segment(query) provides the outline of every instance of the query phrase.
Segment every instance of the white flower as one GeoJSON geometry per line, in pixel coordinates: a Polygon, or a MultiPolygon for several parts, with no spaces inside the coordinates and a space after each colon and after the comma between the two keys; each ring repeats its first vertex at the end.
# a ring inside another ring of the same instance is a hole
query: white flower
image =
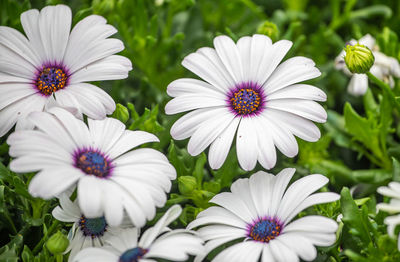
{"type": "Polygon", "coordinates": [[[176,178],[176,171],[163,154],[153,149],[147,148],[131,149],[145,143],[158,141],[157,137],[147,132],[125,130],[125,125],[117,119],[107,118],[103,120],[88,120],[89,127],[83,122],[64,109],[54,107],[47,112],[31,112],[29,120],[37,126],[37,130],[19,130],[10,135],[7,141],[10,146],[9,153],[14,158],[10,165],[11,170],[21,173],[41,171],[34,176],[29,185],[29,191],[33,196],[48,199],[58,195],[77,186],[79,205],[84,215],[89,218],[104,216],[110,225],[119,225],[122,221],[124,209],[135,225],[140,227],[144,225],[147,219],[152,219],[155,215],[156,207],[162,207],[166,201],[166,192],[170,192],[171,180],[176,178]]]}
{"type": "Polygon", "coordinates": [[[315,246],[328,246],[333,244],[336,239],[335,233],[338,227],[337,223],[333,220],[322,216],[312,215],[303,217],[291,222],[294,217],[301,211],[313,205],[335,201],[339,199],[339,194],[328,192],[311,194],[323,186],[329,181],[324,175],[310,175],[297,180],[286,189],[295,171],[292,167],[283,170],[276,176],[260,171],[254,174],[248,179],[240,179],[233,183],[231,187],[232,193],[226,192],[216,195],[210,202],[217,204],[218,206],[211,207],[200,213],[195,220],[188,225],[189,229],[204,225],[197,231],[206,242],[206,253],[196,257],[195,262],[201,261],[212,250],[226,243],[236,240],[244,240],[228,247],[219,253],[212,261],[217,262],[223,262],[227,261],[234,262],[257,262],[261,256],[261,261],[285,261],[290,262],[299,261],[298,257],[309,262],[317,257],[317,252],[315,246]]]}
{"type": "Polygon", "coordinates": [[[180,140],[191,137],[188,144],[188,152],[195,157],[210,145],[208,160],[212,169],[220,169],[226,158],[236,132],[236,150],[240,166],[245,170],[253,170],[258,160],[264,168],[270,169],[275,166],[276,160],[275,146],[288,157],[294,157],[298,152],[298,146],[294,135],[308,141],[317,141],[320,137],[320,131],[312,121],[326,122],[327,114],[323,107],[314,101],[326,101],[326,94],[314,86],[296,83],[317,77],[321,74],[312,60],[304,57],[293,57],[278,65],[292,46],[292,42],[283,40],[274,43],[265,35],[254,35],[250,37],[241,37],[236,44],[227,35],[214,38],[214,48],[202,48],[184,58],[182,65],[208,82],[187,78],[175,80],[167,87],[167,93],[174,98],[165,107],[166,114],[175,114],[191,110],[171,127],[171,134],[174,139],[180,140]]]}
{"type": "MultiPolygon", "coordinates": [[[[395,58],[386,56],[386,55],[378,51],[378,47],[375,43],[375,39],[370,35],[368,34],[359,39],[358,43],[364,45],[370,49],[375,57],[375,61],[373,66],[371,67],[370,72],[377,77],[382,80],[388,83],[392,88],[394,85],[394,81],[392,76],[399,78],[400,76],[400,64],[395,58]]],[[[344,60],[345,52],[343,49],[340,54],[336,57],[335,61],[335,65],[336,69],[341,70],[347,75],[352,77],[348,86],[348,92],[354,95],[363,95],[367,91],[368,85],[368,78],[366,74],[353,74],[348,70],[344,60]]],[[[353,39],[349,41],[349,45],[353,45],[357,43],[357,41],[353,39]]]]}
{"type": "Polygon", "coordinates": [[[63,4],[55,6],[48,6],[39,11],[34,9],[21,13],[21,23],[27,37],[13,28],[0,26],[0,137],[9,131],[18,120],[17,129],[29,127],[29,122],[21,121],[32,111],[43,111],[48,103],[52,103],[55,99],[60,106],[76,108],[80,112],[94,119],[101,119],[115,110],[115,103],[111,97],[101,89],[85,82],[126,78],[132,67],[130,60],[124,57],[114,54],[124,50],[124,45],[120,40],[107,38],[118,32],[113,26],[106,24],[106,20],[102,16],[91,15],[78,22],[71,32],[71,9],[63,4]]]}
{"type": "Polygon", "coordinates": [[[182,210],[180,206],[176,205],[168,210],[165,214],[155,225],[144,232],[138,242],[139,229],[135,228],[123,230],[118,237],[114,237],[106,241],[112,248],[103,249],[97,248],[90,248],[83,250],[76,256],[74,261],[79,262],[95,262],[99,261],[106,262],[156,262],[155,258],[166,259],[172,261],[186,261],[190,255],[197,255],[204,252],[203,241],[192,231],[183,229],[171,230],[167,226],[179,216],[182,210]]]}
{"type": "MultiPolygon", "coordinates": [[[[77,199],[73,203],[69,198],[69,194],[64,193],[60,197],[60,206],[58,206],[53,210],[52,215],[58,220],[65,222],[69,222],[74,223],[68,236],[70,243],[66,251],[66,253],[70,252],[68,261],[72,261],[76,254],[82,249],[90,247],[99,247],[104,245],[106,240],[113,236],[117,236],[120,232],[120,227],[117,227],[109,225],[104,217],[88,218],[83,215],[79,207],[77,199]]],[[[126,221],[120,226],[125,227],[133,226],[126,221]]]]}
{"type": "MultiPolygon", "coordinates": [[[[391,198],[390,203],[379,203],[377,206],[377,210],[380,210],[388,212],[392,214],[397,214],[395,215],[389,216],[385,218],[384,223],[388,225],[388,234],[393,238],[395,234],[395,230],[396,226],[400,224],[400,182],[390,182],[387,188],[383,186],[378,188],[377,192],[383,195],[391,198]]],[[[398,248],[400,251],[400,232],[398,238],[398,248]]]]}

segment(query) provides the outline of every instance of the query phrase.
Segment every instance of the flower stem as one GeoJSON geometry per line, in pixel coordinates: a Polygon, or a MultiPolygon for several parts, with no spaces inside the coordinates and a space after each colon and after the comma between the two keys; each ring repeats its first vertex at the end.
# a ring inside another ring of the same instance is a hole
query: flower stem
{"type": "Polygon", "coordinates": [[[391,99],[393,104],[400,113],[400,105],[396,100],[395,94],[394,93],[388,84],[379,79],[370,72],[368,72],[366,73],[371,82],[372,82],[378,86],[385,92],[389,95],[391,99]]]}
{"type": "Polygon", "coordinates": [[[58,220],[54,220],[52,224],[40,241],[34,248],[32,252],[35,256],[40,251],[48,237],[56,228],[58,226],[59,222],[58,220]]]}

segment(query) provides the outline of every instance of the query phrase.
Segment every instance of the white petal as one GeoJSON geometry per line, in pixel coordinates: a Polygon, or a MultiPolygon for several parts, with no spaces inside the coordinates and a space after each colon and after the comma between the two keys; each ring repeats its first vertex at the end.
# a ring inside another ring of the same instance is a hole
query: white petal
{"type": "Polygon", "coordinates": [[[205,95],[214,97],[218,97],[222,99],[226,98],[225,94],[220,91],[213,86],[203,81],[195,79],[187,78],[182,78],[174,81],[169,84],[167,88],[167,94],[172,97],[177,97],[183,95],[194,95],[201,96],[205,95]]]}
{"type": "Polygon", "coordinates": [[[2,44],[10,49],[14,52],[22,57],[28,61],[34,66],[39,66],[41,62],[37,54],[35,49],[31,48],[31,46],[27,39],[18,31],[10,27],[0,26],[0,45],[2,44]]]}
{"type": "Polygon", "coordinates": [[[368,85],[368,79],[367,75],[363,74],[353,74],[348,86],[348,91],[349,93],[357,96],[358,95],[363,95],[367,91],[368,85]]]}
{"type": "MultiPolygon", "coordinates": [[[[192,136],[194,132],[198,129],[199,125],[215,115],[215,108],[204,108],[202,109],[197,109],[186,114],[176,121],[172,126],[170,132],[172,137],[176,140],[182,140],[192,136]]],[[[222,111],[221,109],[216,112],[222,111]]]]}
{"type": "Polygon", "coordinates": [[[212,206],[203,211],[199,213],[196,219],[190,223],[187,227],[188,229],[192,229],[196,227],[201,225],[214,224],[218,224],[229,225],[233,227],[237,227],[243,229],[247,228],[247,224],[233,213],[230,211],[220,207],[212,206]]]}
{"type": "Polygon", "coordinates": [[[166,104],[165,109],[165,113],[169,115],[175,114],[195,109],[204,108],[219,107],[226,106],[227,102],[219,97],[209,96],[203,95],[205,96],[191,95],[183,95],[178,97],[174,98],[166,104]]]}
{"type": "Polygon", "coordinates": [[[310,241],[306,238],[301,236],[301,234],[281,234],[279,237],[279,241],[280,241],[285,244],[288,248],[295,252],[299,257],[306,261],[311,261],[315,259],[317,255],[317,251],[316,249],[310,241]]]}
{"type": "Polygon", "coordinates": [[[271,199],[269,212],[271,216],[275,216],[280,208],[282,204],[282,195],[283,197],[285,191],[288,192],[286,189],[296,170],[293,168],[285,168],[276,175],[275,179],[275,183],[272,188],[273,188],[272,197],[271,199]]]}
{"type": "Polygon", "coordinates": [[[227,192],[223,192],[213,197],[209,202],[219,205],[225,208],[235,214],[236,216],[249,223],[253,221],[258,218],[254,215],[254,211],[251,211],[245,202],[238,196],[232,193],[227,192]]]}
{"type": "Polygon", "coordinates": [[[110,181],[101,181],[102,191],[102,199],[104,210],[105,219],[110,226],[119,226],[123,219],[123,211],[122,198],[119,193],[120,189],[119,186],[110,181]]]}
{"type": "Polygon", "coordinates": [[[241,118],[234,118],[233,120],[226,128],[210,145],[208,158],[210,167],[213,169],[218,169],[222,166],[225,161],[230,149],[238,125],[241,118]]]}
{"type": "Polygon", "coordinates": [[[335,233],[338,228],[338,224],[332,219],[326,217],[313,215],[309,215],[298,219],[285,226],[282,233],[297,232],[301,235],[303,231],[322,233],[335,233]]]}
{"type": "Polygon", "coordinates": [[[205,249],[207,250],[203,253],[195,257],[194,262],[200,262],[204,260],[204,259],[208,254],[210,252],[217,247],[221,245],[229,242],[233,240],[237,239],[237,236],[230,236],[229,237],[219,238],[214,240],[208,241],[205,245],[205,249]]]}
{"type": "Polygon", "coordinates": [[[82,250],[74,257],[72,261],[75,262],[95,262],[99,261],[108,262],[112,262],[116,261],[120,258],[119,257],[111,252],[105,249],[99,248],[87,248],[82,250]]]}
{"type": "Polygon", "coordinates": [[[294,182],[287,190],[280,204],[277,214],[277,216],[283,220],[288,217],[291,211],[295,209],[304,199],[323,186],[330,181],[329,179],[322,175],[310,175],[302,178],[294,182]]]}
{"type": "Polygon", "coordinates": [[[221,108],[220,110],[214,110],[215,115],[208,120],[200,124],[198,128],[193,134],[189,141],[187,148],[189,153],[193,156],[195,156],[199,154],[203,151],[217,138],[230,123],[234,118],[235,116],[225,108],[221,108]]]}
{"type": "Polygon", "coordinates": [[[289,262],[287,261],[293,262],[297,262],[300,260],[299,259],[295,252],[287,246],[285,245],[283,241],[280,241],[279,237],[267,243],[270,245],[271,252],[273,255],[276,261],[281,262],[289,262]]]}
{"type": "Polygon", "coordinates": [[[263,249],[263,245],[264,244],[253,241],[245,241],[247,242],[242,242],[234,245],[224,250],[217,255],[213,260],[213,262],[224,262],[228,261],[237,262],[244,262],[242,261],[251,262],[257,262],[263,249]]]}
{"type": "Polygon", "coordinates": [[[94,145],[103,152],[107,153],[115,144],[122,136],[125,132],[125,125],[120,121],[116,119],[112,118],[106,118],[102,120],[96,120],[88,119],[89,132],[93,140],[93,145],[94,145]]]}
{"type": "Polygon", "coordinates": [[[270,245],[264,245],[263,249],[261,262],[274,262],[277,260],[275,260],[271,250],[270,245]]]}
{"type": "Polygon", "coordinates": [[[84,215],[88,218],[94,218],[102,216],[102,205],[101,201],[102,197],[102,187],[99,181],[101,179],[91,175],[85,175],[81,177],[78,183],[78,195],[79,205],[84,215]]]}
{"type": "MultiPolygon", "coordinates": [[[[248,81],[255,81],[259,84],[262,84],[261,79],[256,77],[263,77],[260,71],[260,75],[258,75],[259,69],[263,70],[267,70],[264,66],[260,66],[264,63],[263,58],[266,53],[268,53],[272,46],[272,42],[270,38],[264,35],[256,34],[252,36],[250,49],[249,62],[249,72],[248,81]]],[[[247,55],[243,49],[242,50],[242,56],[247,55]]]]}
{"type": "Polygon", "coordinates": [[[40,35],[39,26],[39,11],[36,9],[31,9],[21,14],[21,23],[25,33],[29,40],[30,45],[32,46],[32,50],[35,50],[40,59],[40,63],[46,62],[47,58],[47,57],[42,42],[40,35]]]}
{"type": "Polygon", "coordinates": [[[23,57],[13,51],[9,48],[1,44],[0,45],[0,72],[8,74],[14,76],[29,79],[32,83],[34,79],[35,81],[37,71],[35,67],[23,57]]]}
{"type": "Polygon", "coordinates": [[[321,75],[321,72],[315,67],[315,63],[310,59],[303,57],[294,57],[287,60],[278,66],[264,85],[264,88],[267,94],[272,93],[280,89],[293,84],[307,80],[315,78],[321,75]]]}
{"type": "Polygon", "coordinates": [[[274,137],[267,124],[267,122],[260,120],[262,121],[254,121],[254,127],[257,134],[258,146],[258,154],[257,159],[260,163],[265,169],[270,169],[274,167],[276,163],[277,156],[276,155],[275,145],[273,140],[273,136],[274,137]]]}
{"type": "Polygon", "coordinates": [[[72,168],[56,168],[57,171],[48,169],[40,172],[34,176],[29,185],[29,191],[32,196],[36,197],[40,197],[44,199],[50,199],[63,192],[67,189],[79,179],[83,175],[78,171],[76,171],[72,168]]]}
{"type": "Polygon", "coordinates": [[[267,108],[271,108],[292,113],[310,120],[315,122],[322,123],[326,122],[327,114],[325,110],[321,105],[316,102],[308,100],[292,99],[280,99],[278,100],[272,100],[267,102],[266,105],[267,108]]]}
{"type": "Polygon", "coordinates": [[[108,156],[112,159],[114,159],[128,151],[136,147],[145,143],[154,142],[159,142],[159,139],[154,135],[150,133],[142,131],[137,131],[125,130],[123,133],[111,148],[107,149],[108,156]]]}
{"type": "Polygon", "coordinates": [[[198,53],[192,53],[185,57],[183,61],[182,60],[182,65],[186,68],[223,92],[227,90],[232,87],[228,81],[224,78],[220,75],[226,75],[220,71],[222,70],[226,70],[225,68],[221,68],[216,66],[219,62],[213,60],[217,60],[215,57],[212,61],[208,58],[202,54],[197,52],[198,53]]]}
{"type": "Polygon", "coordinates": [[[132,65],[129,59],[125,57],[117,55],[112,55],[96,61],[74,72],[69,78],[70,84],[74,84],[82,82],[98,81],[105,80],[124,79],[128,77],[128,72],[132,69],[132,65]]]}
{"type": "Polygon", "coordinates": [[[0,110],[9,105],[21,99],[36,93],[38,92],[38,90],[34,88],[32,84],[22,83],[6,83],[4,84],[0,84],[0,110]]]}
{"type": "MultiPolygon", "coordinates": [[[[259,56],[262,56],[262,58],[256,72],[257,72],[256,78],[255,78],[258,84],[262,85],[266,82],[269,77],[274,78],[270,75],[274,72],[275,68],[278,72],[279,68],[276,69],[278,65],[282,60],[291,47],[293,43],[287,40],[280,40],[274,44],[262,53],[262,55],[258,54],[259,56]]],[[[253,35],[253,42],[255,39],[253,35]]]]}
{"type": "Polygon", "coordinates": [[[12,75],[2,72],[0,72],[0,82],[1,84],[8,83],[24,83],[31,84],[33,80],[25,78],[12,75]]]}
{"type": "Polygon", "coordinates": [[[268,129],[273,138],[274,143],[279,150],[285,155],[289,157],[293,157],[297,155],[298,151],[298,145],[296,140],[290,130],[285,127],[287,126],[282,126],[276,121],[274,117],[269,115],[267,109],[261,116],[260,122],[264,127],[268,129]]]}
{"type": "MultiPolygon", "coordinates": [[[[251,65],[250,56],[252,40],[254,38],[247,36],[243,37],[241,37],[236,43],[238,50],[240,54],[242,66],[243,74],[243,81],[246,82],[250,82],[250,75],[251,65]]],[[[267,40],[264,41],[269,41],[269,45],[271,44],[269,38],[265,37],[267,40]]],[[[252,36],[255,37],[257,36],[252,36]]]]}
{"type": "Polygon", "coordinates": [[[224,36],[217,36],[219,37],[214,38],[214,45],[215,49],[223,63],[225,67],[237,84],[243,82],[243,72],[240,54],[235,44],[230,37],[224,36]]]}
{"type": "Polygon", "coordinates": [[[277,91],[272,93],[269,93],[267,97],[266,96],[266,101],[277,99],[293,98],[310,100],[319,101],[326,101],[327,97],[325,93],[320,89],[316,87],[310,85],[302,84],[296,84],[294,85],[288,86],[277,91]]]}
{"type": "Polygon", "coordinates": [[[278,125],[284,127],[282,128],[290,131],[290,132],[304,140],[312,142],[318,141],[321,135],[319,128],[312,122],[304,118],[291,113],[279,110],[271,109],[273,108],[268,108],[265,113],[269,115],[278,125]]]}
{"type": "Polygon", "coordinates": [[[258,152],[258,147],[257,134],[254,125],[254,121],[257,121],[258,119],[250,117],[243,117],[239,125],[236,138],[236,148],[238,160],[241,168],[247,171],[254,169],[257,162],[258,152]]]}
{"type": "Polygon", "coordinates": [[[47,62],[54,63],[62,63],[63,58],[68,41],[71,24],[72,15],[71,10],[68,6],[64,5],[59,5],[55,6],[47,6],[43,8],[40,12],[38,23],[40,34],[42,40],[43,46],[46,51],[47,58],[47,62]]]}
{"type": "Polygon", "coordinates": [[[275,176],[274,176],[263,171],[259,171],[250,176],[249,183],[250,188],[249,191],[252,197],[253,201],[258,217],[262,217],[266,215],[270,215],[270,214],[274,215],[274,213],[271,213],[271,202],[274,192],[275,176]]]}

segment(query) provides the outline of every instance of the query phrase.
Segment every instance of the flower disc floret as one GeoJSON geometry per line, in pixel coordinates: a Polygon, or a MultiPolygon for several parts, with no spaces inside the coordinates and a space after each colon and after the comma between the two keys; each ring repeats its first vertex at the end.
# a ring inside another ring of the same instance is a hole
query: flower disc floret
{"type": "Polygon", "coordinates": [[[276,237],[280,235],[282,229],[282,225],[278,220],[269,218],[264,218],[256,221],[252,224],[249,225],[248,233],[248,237],[256,241],[267,243],[271,240],[276,238],[276,237]]]}
{"type": "Polygon", "coordinates": [[[85,174],[89,175],[93,175],[97,177],[104,178],[109,177],[112,166],[111,161],[107,159],[104,155],[97,151],[93,150],[84,150],[79,152],[75,156],[75,163],[76,167],[82,170],[85,174]]]}
{"type": "Polygon", "coordinates": [[[89,236],[93,239],[104,235],[104,234],[107,230],[107,226],[108,226],[104,217],[94,218],[87,218],[83,215],[82,215],[79,221],[79,226],[84,236],[89,236]]]}
{"type": "Polygon", "coordinates": [[[43,67],[42,71],[39,74],[36,81],[36,86],[40,93],[46,96],[50,96],[51,95],[55,92],[65,87],[68,79],[66,72],[60,67],[43,67]]]}
{"type": "Polygon", "coordinates": [[[231,98],[230,99],[230,100],[233,110],[235,110],[238,115],[248,115],[254,113],[259,109],[261,98],[260,94],[256,91],[250,88],[242,88],[237,91],[233,93],[231,98]]]}
{"type": "Polygon", "coordinates": [[[136,262],[145,255],[148,251],[149,250],[145,249],[139,247],[135,247],[126,251],[120,256],[119,261],[120,262],[136,262]]]}

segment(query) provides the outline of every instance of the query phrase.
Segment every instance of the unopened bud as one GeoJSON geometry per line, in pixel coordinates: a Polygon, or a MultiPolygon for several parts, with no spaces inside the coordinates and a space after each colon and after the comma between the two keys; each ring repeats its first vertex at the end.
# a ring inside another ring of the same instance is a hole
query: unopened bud
{"type": "Polygon", "coordinates": [[[67,248],[69,244],[69,240],[68,239],[62,232],[58,231],[57,233],[53,235],[47,240],[46,245],[47,249],[54,255],[62,254],[67,248]]]}
{"type": "Polygon", "coordinates": [[[257,30],[258,33],[261,34],[265,35],[271,38],[272,41],[276,41],[279,37],[279,31],[276,25],[276,24],[273,23],[269,21],[266,21],[260,25],[257,30]]]}
{"type": "Polygon", "coordinates": [[[344,50],[346,52],[345,59],[344,57],[345,61],[347,67],[351,73],[364,74],[368,72],[373,65],[375,60],[374,56],[369,48],[363,45],[356,43],[358,44],[352,45],[347,45],[344,50]]]}
{"type": "Polygon", "coordinates": [[[196,189],[197,183],[196,178],[191,176],[182,176],[178,178],[178,186],[179,190],[182,195],[189,195],[196,189]]]}

